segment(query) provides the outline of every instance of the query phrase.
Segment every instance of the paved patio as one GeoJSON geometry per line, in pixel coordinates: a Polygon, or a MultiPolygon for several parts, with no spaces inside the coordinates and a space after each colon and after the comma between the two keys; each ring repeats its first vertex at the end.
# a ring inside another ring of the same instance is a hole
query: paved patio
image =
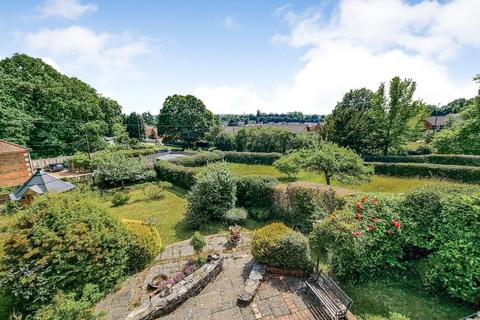
{"type": "MultiPolygon", "coordinates": [[[[207,236],[207,251],[222,251],[226,257],[223,271],[219,274],[217,278],[203,289],[200,294],[188,300],[181,306],[173,312],[158,319],[169,320],[237,320],[251,320],[262,319],[266,320],[281,319],[330,319],[323,311],[317,301],[305,292],[302,280],[292,277],[266,274],[254,300],[249,306],[237,306],[237,298],[252,267],[252,257],[249,250],[250,236],[244,235],[242,244],[237,248],[229,248],[226,244],[226,235],[207,236]]],[[[188,240],[167,247],[151,268],[128,279],[120,289],[107,297],[97,305],[97,311],[103,311],[107,313],[106,319],[113,320],[124,319],[129,312],[147,298],[145,291],[146,285],[151,277],[158,272],[167,273],[175,272],[187,259],[193,252],[188,244],[188,240]]],[[[354,319],[353,315],[348,319],[354,319]]]]}

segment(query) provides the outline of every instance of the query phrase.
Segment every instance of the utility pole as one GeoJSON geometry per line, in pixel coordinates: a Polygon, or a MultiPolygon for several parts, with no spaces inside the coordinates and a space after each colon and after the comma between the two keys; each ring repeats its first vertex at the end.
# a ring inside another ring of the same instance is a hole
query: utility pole
{"type": "MultiPolygon", "coordinates": [[[[91,151],[89,142],[87,133],[85,133],[85,137],[87,149],[88,157],[90,161],[90,164],[92,159],[91,155],[91,151]]],[[[90,170],[93,174],[93,170],[91,166],[90,165],[90,170]]]]}

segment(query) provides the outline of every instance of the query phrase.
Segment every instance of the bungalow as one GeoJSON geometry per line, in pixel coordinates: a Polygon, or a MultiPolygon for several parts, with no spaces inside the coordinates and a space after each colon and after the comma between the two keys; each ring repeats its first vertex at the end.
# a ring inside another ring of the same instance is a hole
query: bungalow
{"type": "Polygon", "coordinates": [[[12,143],[0,139],[0,186],[17,186],[24,182],[30,177],[32,176],[32,166],[28,148],[12,143]]]}
{"type": "Polygon", "coordinates": [[[47,192],[64,192],[73,189],[75,186],[71,183],[60,180],[46,173],[41,169],[37,169],[34,175],[22,185],[14,192],[10,193],[10,199],[14,201],[19,201],[23,204],[30,204],[34,196],[43,194],[47,192]]]}
{"type": "Polygon", "coordinates": [[[448,115],[438,116],[431,116],[426,118],[424,125],[427,130],[434,130],[436,131],[441,130],[456,122],[461,121],[461,115],[459,114],[446,114],[448,115]]]}

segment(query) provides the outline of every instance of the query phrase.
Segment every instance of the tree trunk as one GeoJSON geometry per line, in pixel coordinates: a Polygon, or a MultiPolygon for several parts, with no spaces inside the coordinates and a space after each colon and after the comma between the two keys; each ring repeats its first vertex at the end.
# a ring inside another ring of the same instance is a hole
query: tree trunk
{"type": "Polygon", "coordinates": [[[327,185],[329,185],[330,187],[331,181],[331,176],[326,173],[325,172],[325,176],[327,185]]]}

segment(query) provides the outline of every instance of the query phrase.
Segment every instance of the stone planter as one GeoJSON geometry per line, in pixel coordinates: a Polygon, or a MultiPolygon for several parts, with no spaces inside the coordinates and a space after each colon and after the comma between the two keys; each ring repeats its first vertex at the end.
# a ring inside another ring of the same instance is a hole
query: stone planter
{"type": "Polygon", "coordinates": [[[215,279],[218,274],[222,271],[224,261],[224,257],[220,256],[219,260],[213,260],[205,264],[194,272],[186,277],[178,283],[171,287],[170,294],[164,296],[156,295],[152,297],[150,301],[146,301],[139,307],[131,312],[124,320],[152,320],[169,313],[173,311],[189,298],[197,294],[211,281],[215,279]]]}

